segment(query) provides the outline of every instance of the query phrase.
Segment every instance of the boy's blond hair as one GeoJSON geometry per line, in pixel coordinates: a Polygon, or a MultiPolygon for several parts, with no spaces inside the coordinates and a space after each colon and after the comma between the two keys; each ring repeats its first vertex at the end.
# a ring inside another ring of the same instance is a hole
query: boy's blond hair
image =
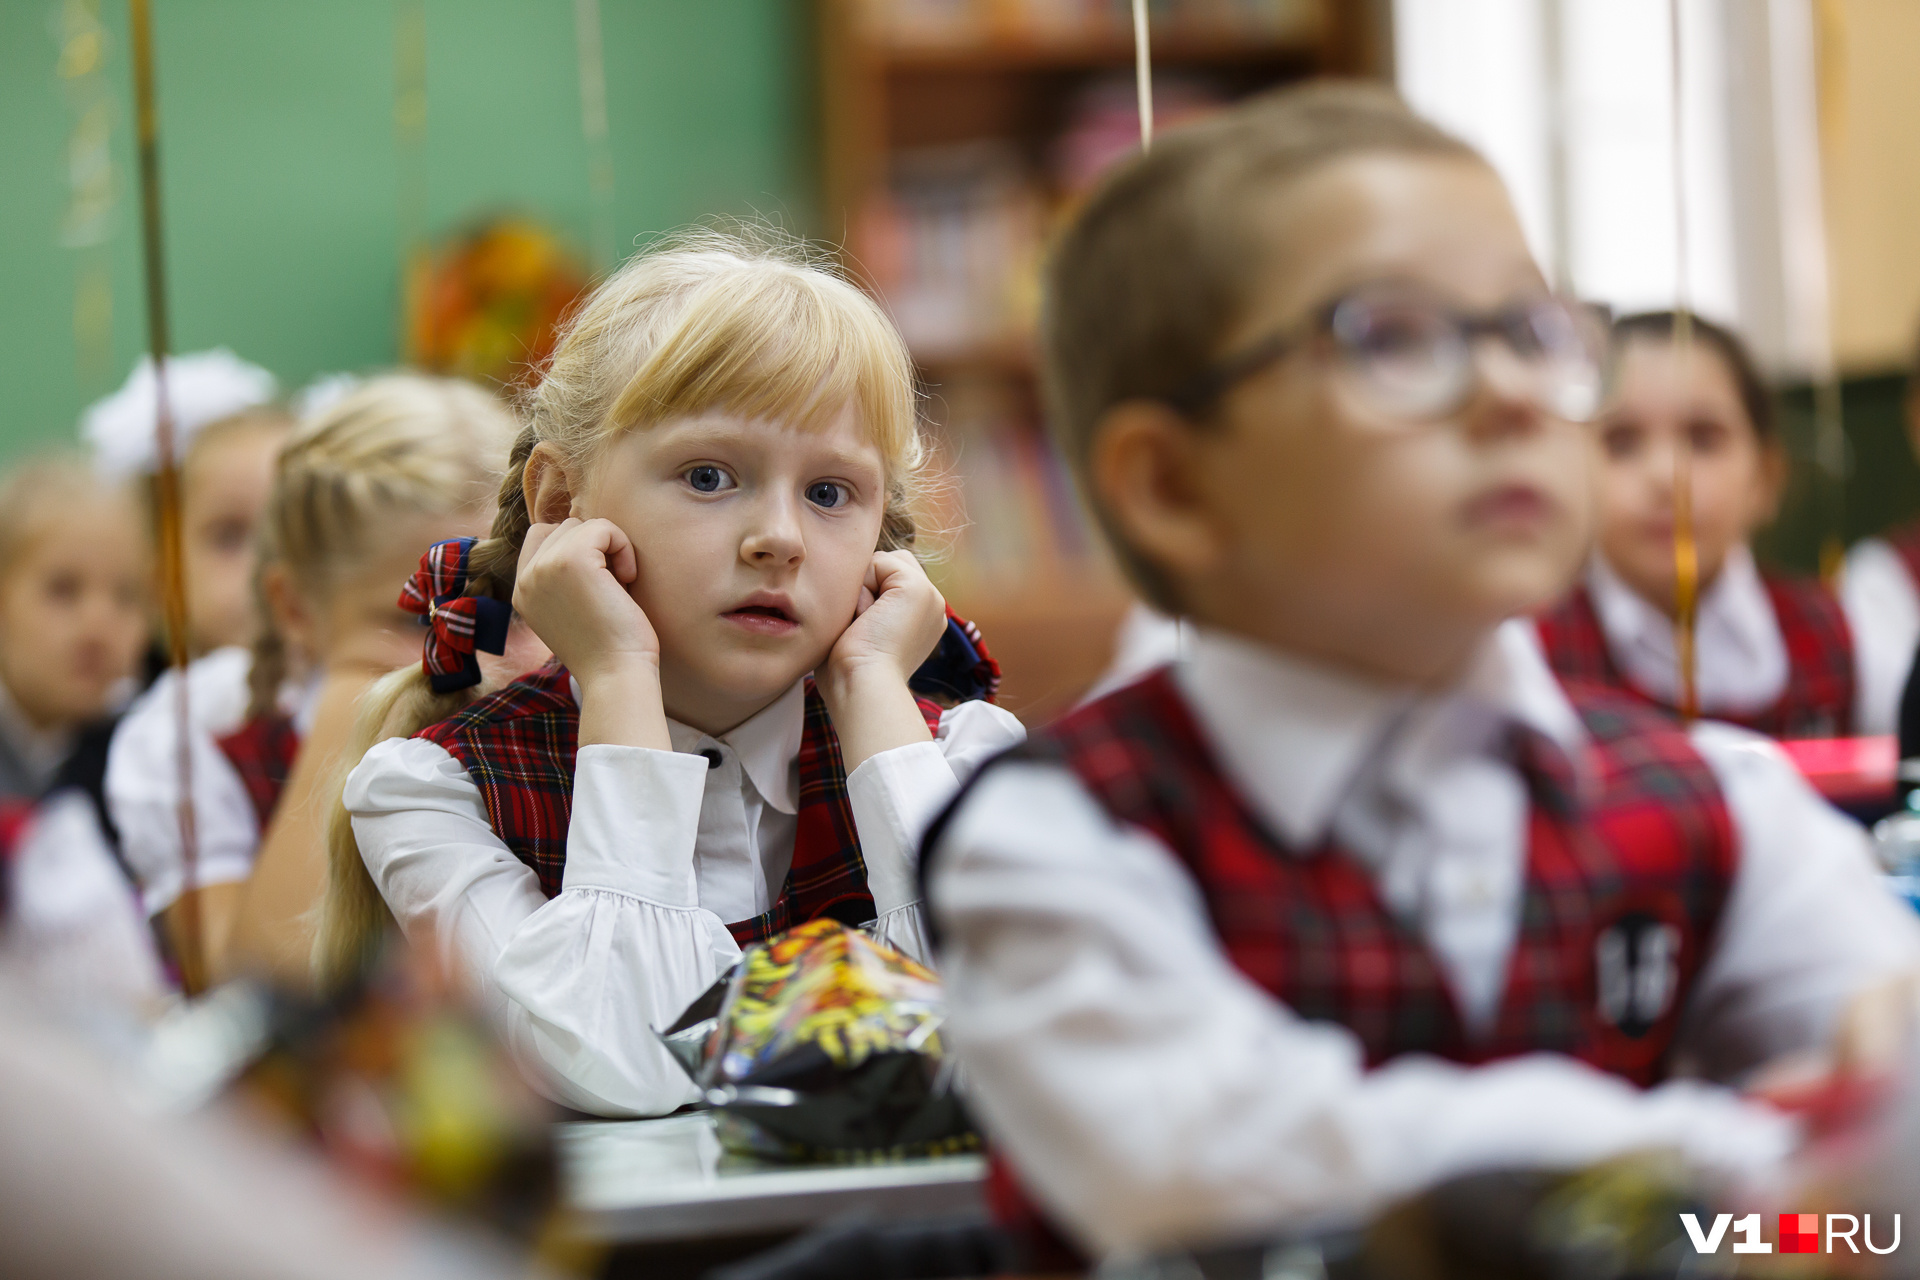
{"type": "Polygon", "coordinates": [[[1361,83],[1322,81],[1275,91],[1208,120],[1157,137],[1153,149],[1116,168],[1061,237],[1045,269],[1041,343],[1051,430],[1125,571],[1146,600],[1165,610],[1178,613],[1181,601],[1161,570],[1131,548],[1089,483],[1088,464],[1098,426],[1110,408],[1132,399],[1165,400],[1223,356],[1226,334],[1243,318],[1270,255],[1259,215],[1274,193],[1333,161],[1357,154],[1380,152],[1450,157],[1485,163],[1471,147],[1418,117],[1390,89],[1361,83]]]}
{"type": "MultiPolygon", "coordinates": [[[[392,517],[417,514],[455,516],[489,509],[519,424],[507,406],[484,389],[456,379],[400,373],[373,378],[292,434],[278,455],[260,534],[260,566],[281,565],[304,593],[323,602],[341,579],[354,576],[371,553],[383,550],[384,530],[392,517]]],[[[249,680],[253,715],[271,710],[288,670],[282,639],[267,625],[256,640],[249,680]]],[[[393,583],[396,600],[402,584],[393,583]]]]}
{"type": "MultiPolygon", "coordinates": [[[[879,550],[911,548],[916,536],[911,509],[924,456],[917,420],[912,361],[895,328],[873,300],[794,241],[769,228],[750,226],[727,231],[705,229],[680,233],[633,259],[594,290],[561,329],[552,358],[520,405],[526,424],[513,446],[491,534],[469,552],[470,591],[510,601],[519,554],[530,524],[522,484],[527,460],[538,443],[553,443],[571,468],[590,468],[599,450],[618,437],[677,417],[722,413],[807,427],[821,426],[851,407],[885,460],[888,491],[879,550]]],[[[315,952],[316,973],[324,988],[351,982],[377,946],[389,914],[360,857],[345,808],[336,802],[328,830],[328,876],[315,952]]],[[[417,664],[384,678],[367,693],[345,758],[348,770],[374,742],[419,732],[487,691],[479,688],[435,695],[417,664]]]]}

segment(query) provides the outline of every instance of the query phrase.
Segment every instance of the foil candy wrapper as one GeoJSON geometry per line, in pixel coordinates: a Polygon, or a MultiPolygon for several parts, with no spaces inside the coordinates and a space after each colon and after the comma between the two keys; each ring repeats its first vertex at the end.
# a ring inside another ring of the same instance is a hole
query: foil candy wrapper
{"type": "Polygon", "coordinates": [[[939,980],[932,972],[896,950],[836,921],[821,918],[749,948],[738,962],[687,1009],[660,1037],[718,1115],[718,1137],[731,1151],[783,1161],[863,1163],[972,1151],[979,1140],[954,1089],[954,1066],[939,1038],[945,1012],[939,980]]]}

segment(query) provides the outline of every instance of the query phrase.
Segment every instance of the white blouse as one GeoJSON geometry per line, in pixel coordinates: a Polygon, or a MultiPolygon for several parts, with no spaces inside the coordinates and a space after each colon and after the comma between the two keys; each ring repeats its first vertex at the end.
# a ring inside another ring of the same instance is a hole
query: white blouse
{"type": "MultiPolygon", "coordinates": [[[[170,669],[133,703],[115,730],[109,748],[104,786],[108,809],[120,834],[123,857],[138,880],[145,912],[154,916],[177,900],[185,883],[177,804],[179,793],[177,711],[178,673],[170,669]]],[[[249,651],[239,646],[217,650],[193,662],[187,669],[192,777],[196,830],[196,884],[234,883],[247,879],[259,838],[257,819],[243,782],[215,740],[240,726],[248,704],[249,651]]]]}
{"type": "MultiPolygon", "coordinates": [[[[1355,1218],[1450,1175],[1520,1162],[1571,1167],[1635,1149],[1670,1147],[1710,1177],[1768,1181],[1797,1140],[1792,1122],[1721,1087],[1681,1079],[1644,1092],[1567,1057],[1539,1054],[1472,1069],[1415,1054],[1367,1071],[1358,1039],[1339,1025],[1304,1020],[1249,981],[1225,957],[1193,877],[1159,839],[1109,818],[1074,775],[1057,766],[1019,763],[988,776],[946,830],[931,879],[953,1040],[971,1080],[970,1102],[1017,1163],[1030,1189],[1082,1241],[1100,1253],[1355,1218]]],[[[1296,849],[1335,834],[1369,870],[1385,904],[1426,939],[1475,1037],[1491,1025],[1519,932],[1528,816],[1525,783],[1503,747],[1514,724],[1544,735],[1585,770],[1587,733],[1522,623],[1506,626],[1459,685],[1425,698],[1200,629],[1175,677],[1224,771],[1267,825],[1296,849]]],[[[1727,1081],[1781,1054],[1822,1047],[1845,1000],[1871,982],[1920,969],[1920,925],[1881,883],[1862,830],[1820,801],[1770,741],[1731,726],[1702,721],[1690,734],[1725,795],[1740,847],[1735,882],[1679,1028],[1678,1055],[1701,1075],[1727,1081]]]]}
{"type": "MultiPolygon", "coordinates": [[[[185,881],[177,802],[179,793],[177,709],[178,673],[170,669],[133,703],[115,729],[109,747],[104,784],[108,809],[119,832],[123,857],[139,882],[143,907],[151,917],[177,901],[185,881]]],[[[242,726],[249,704],[250,651],[228,646],[196,659],[187,669],[196,851],[195,886],[242,882],[248,878],[263,833],[245,783],[216,740],[242,726]]],[[[284,686],[278,703],[303,736],[310,728],[320,683],[316,679],[284,686]]]]}
{"type": "MultiPolygon", "coordinates": [[[[776,899],[791,860],[797,819],[797,756],[803,725],[803,686],[798,683],[775,703],[718,739],[670,721],[673,752],[598,743],[578,750],[562,891],[545,899],[535,874],[495,834],[479,791],[456,759],[426,739],[391,739],[373,747],[348,778],[343,798],[367,869],[410,942],[432,946],[450,969],[465,973],[537,1082],[557,1101],[584,1111],[613,1116],[663,1115],[696,1098],[694,1087],[656,1037],[741,954],[725,924],[758,916],[776,899]]],[[[892,749],[864,761],[847,780],[881,935],[913,956],[928,954],[917,884],[917,843],[926,826],[984,760],[1022,741],[1025,730],[1010,712],[970,701],[944,712],[934,741],[892,749]]]]}
{"type": "MultiPolygon", "coordinates": [[[[1700,710],[1707,716],[1757,713],[1775,704],[1787,689],[1791,674],[1786,645],[1759,570],[1749,550],[1741,544],[1730,551],[1720,573],[1700,595],[1696,624],[1697,663],[1696,678],[1700,710]]],[[[1645,600],[1596,554],[1589,566],[1586,582],[1610,652],[1628,678],[1641,689],[1671,704],[1678,704],[1680,693],[1673,621],[1645,600]]]]}
{"type": "Polygon", "coordinates": [[[1920,639],[1920,592],[1900,555],[1884,539],[1868,538],[1856,544],[1848,555],[1839,593],[1854,641],[1860,706],[1855,725],[1861,734],[1892,734],[1898,731],[1899,706],[1920,639]]]}

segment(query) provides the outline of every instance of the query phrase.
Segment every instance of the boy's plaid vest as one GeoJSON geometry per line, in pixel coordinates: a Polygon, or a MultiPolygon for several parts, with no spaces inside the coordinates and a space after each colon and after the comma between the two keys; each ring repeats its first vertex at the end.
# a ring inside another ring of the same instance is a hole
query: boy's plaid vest
{"type": "MultiPolygon", "coordinates": [[[[1856,674],[1851,632],[1838,600],[1818,581],[1765,575],[1763,582],[1785,644],[1789,667],[1788,685],[1777,703],[1756,713],[1738,715],[1716,711],[1711,717],[1739,724],[1775,738],[1812,738],[1850,735],[1853,728],[1856,674]]],[[[1615,663],[1589,592],[1583,583],[1558,605],[1535,619],[1548,660],[1557,674],[1569,684],[1596,685],[1622,690],[1670,712],[1676,709],[1633,684],[1615,663]]]]}
{"type": "Polygon", "coordinates": [[[1602,689],[1571,695],[1591,738],[1589,787],[1577,797],[1572,764],[1542,737],[1517,741],[1517,757],[1533,795],[1520,927],[1495,1025],[1485,1037],[1469,1039],[1438,962],[1421,938],[1383,904],[1363,863],[1331,843],[1304,854],[1281,846],[1227,782],[1168,671],[1162,671],[1069,714],[1016,751],[1027,758],[1056,759],[1070,768],[1113,818],[1154,833],[1189,868],[1199,886],[1224,950],[1236,967],[1304,1019],[1335,1022],[1357,1035],[1372,1066],[1406,1053],[1428,1053],[1469,1064],[1539,1050],[1562,1052],[1645,1086],[1663,1077],[1680,1012],[1714,934],[1737,861],[1733,831],[1715,779],[1677,725],[1602,689]]]}
{"type": "MultiPolygon", "coordinates": [[[[494,830],[519,859],[536,872],[542,890],[550,899],[561,891],[566,856],[579,718],[566,670],[556,660],[416,735],[440,745],[464,767],[484,799],[494,830]]],[[[839,744],[824,703],[808,679],[800,750],[796,841],[787,881],[772,908],[756,918],[727,924],[742,947],[823,915],[858,925],[875,916],[849,798],[839,744]]],[[[937,729],[941,712],[939,703],[916,697],[930,728],[937,729]]]]}
{"type": "Polygon", "coordinates": [[[240,776],[252,804],[263,836],[286,784],[300,745],[299,735],[290,718],[275,711],[250,719],[229,735],[217,739],[217,744],[240,776]]]}
{"type": "MultiPolygon", "coordinates": [[[[1601,689],[1569,693],[1591,738],[1589,789],[1577,796],[1572,763],[1544,738],[1517,741],[1517,757],[1533,796],[1520,925],[1495,1026],[1484,1038],[1469,1039],[1438,962],[1421,938],[1384,906],[1364,865],[1331,842],[1302,856],[1272,836],[1224,777],[1169,671],[1163,670],[1072,712],[1000,759],[1054,760],[1067,766],[1114,819],[1154,833],[1186,866],[1198,885],[1224,952],[1236,967],[1302,1018],[1337,1023],[1358,1037],[1370,1067],[1415,1052],[1472,1064],[1539,1050],[1565,1053],[1644,1086],[1664,1077],[1677,1022],[1715,932],[1736,865],[1735,836],[1715,779],[1677,725],[1631,700],[1601,689]]],[[[1034,1269],[1069,1269],[1082,1260],[1031,1201],[1011,1167],[994,1156],[987,1193],[993,1215],[1019,1242],[1034,1269]]],[[[931,851],[959,801],[936,824],[923,846],[923,884],[931,851]]]]}

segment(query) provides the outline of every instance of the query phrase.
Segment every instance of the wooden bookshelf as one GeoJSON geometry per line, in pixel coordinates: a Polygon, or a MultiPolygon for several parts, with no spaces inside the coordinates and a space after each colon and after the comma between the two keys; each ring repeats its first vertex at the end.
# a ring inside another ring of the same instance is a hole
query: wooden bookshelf
{"type": "MultiPolygon", "coordinates": [[[[1134,52],[1124,1],[1078,3],[1083,20],[1060,22],[1069,5],[1054,0],[817,0],[824,228],[844,245],[849,267],[894,313],[915,352],[930,412],[968,524],[946,565],[933,568],[956,609],[977,621],[1007,673],[1002,701],[1033,724],[1070,707],[1110,661],[1114,631],[1132,598],[1079,514],[1059,465],[1045,449],[1031,333],[1032,273],[1043,241],[1085,185],[1068,177],[1070,143],[1109,137],[1120,124],[1113,101],[1131,81],[1134,52]],[[931,164],[937,205],[941,165],[978,168],[978,186],[1006,206],[998,216],[1005,225],[1004,299],[995,293],[992,318],[956,325],[933,291],[903,283],[926,255],[917,230],[949,213],[912,214],[914,173],[931,164]],[[938,10],[938,27],[904,22],[915,11],[938,10]]],[[[1312,74],[1375,74],[1382,0],[1155,0],[1153,35],[1157,98],[1176,116],[1312,74]]]]}

